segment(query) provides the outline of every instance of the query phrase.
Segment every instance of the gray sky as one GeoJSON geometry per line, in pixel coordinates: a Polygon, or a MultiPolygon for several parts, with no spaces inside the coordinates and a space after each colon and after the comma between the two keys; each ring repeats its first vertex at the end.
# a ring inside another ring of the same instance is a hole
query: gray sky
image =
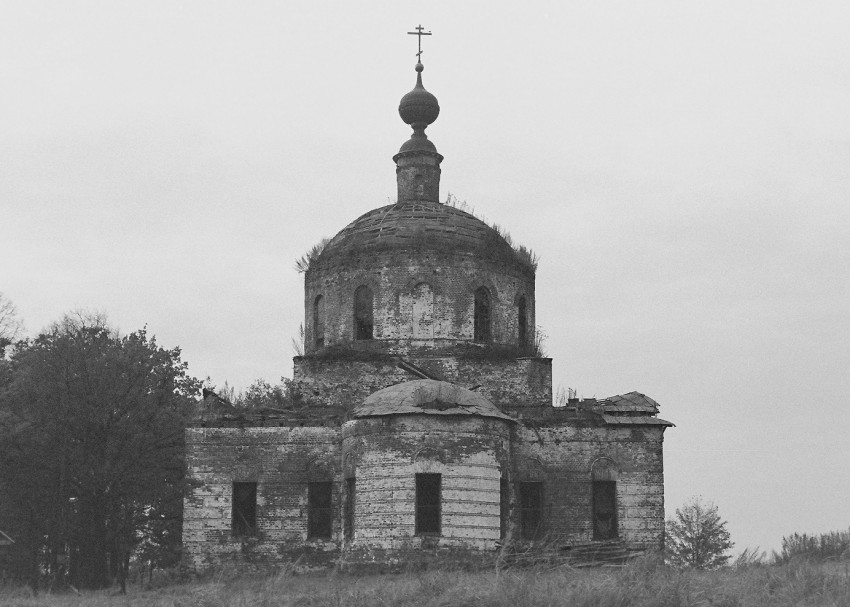
{"type": "Polygon", "coordinates": [[[850,480],[847,395],[850,391],[850,7],[844,2],[725,1],[496,3],[490,2],[148,2],[6,2],[0,24],[0,290],[15,302],[31,334],[75,307],[102,310],[124,332],[147,326],[165,347],[181,346],[193,374],[245,388],[254,378],[291,376],[291,342],[303,317],[303,279],[292,267],[295,258],[366,211],[395,199],[394,154],[411,132],[397,116],[398,100],[414,85],[416,39],[405,34],[420,22],[435,35],[423,40],[424,84],[441,101],[441,116],[427,131],[443,155],[442,198],[450,192],[539,254],[537,315],[554,361],[555,383],[598,397],[638,390],[656,399],[677,427],[668,431],[665,448],[668,514],[694,493],[716,501],[737,547],[778,548],[782,534],[847,529],[850,480]]]}

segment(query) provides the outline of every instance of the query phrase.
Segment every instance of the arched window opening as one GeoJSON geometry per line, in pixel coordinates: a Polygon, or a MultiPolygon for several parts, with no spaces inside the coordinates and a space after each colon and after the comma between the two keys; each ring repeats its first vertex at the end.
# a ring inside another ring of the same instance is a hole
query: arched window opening
{"type": "Polygon", "coordinates": [[[320,294],[314,299],[313,316],[313,330],[314,342],[317,347],[323,347],[325,340],[325,312],[324,299],[320,294]]]}
{"type": "Polygon", "coordinates": [[[489,293],[485,287],[480,287],[475,291],[474,298],[474,341],[489,341],[491,338],[491,306],[489,293]]]}
{"type": "Polygon", "coordinates": [[[308,507],[307,514],[308,538],[321,538],[330,539],[332,535],[332,522],[333,518],[332,505],[332,497],[333,483],[329,481],[308,482],[308,507]]]}
{"type": "Polygon", "coordinates": [[[365,340],[373,338],[373,295],[371,289],[365,285],[357,288],[354,294],[354,330],[356,340],[365,340]]]}
{"type": "Polygon", "coordinates": [[[415,535],[440,535],[441,531],[441,474],[427,473],[419,473],[415,474],[416,486],[415,535]]]}
{"type": "Polygon", "coordinates": [[[521,535],[523,539],[532,540],[540,539],[542,535],[543,523],[543,506],[542,491],[543,483],[538,481],[530,482],[519,482],[520,519],[521,535]]]}
{"type": "Polygon", "coordinates": [[[593,540],[609,540],[618,538],[617,501],[617,483],[618,475],[616,462],[606,456],[595,461],[591,467],[592,493],[593,540]]]}
{"type": "Polygon", "coordinates": [[[593,492],[593,540],[609,540],[618,538],[617,512],[616,505],[616,481],[600,481],[594,480],[592,484],[593,492]]]}
{"type": "Polygon", "coordinates": [[[257,482],[234,482],[232,496],[232,532],[234,536],[251,536],[256,535],[257,527],[257,482]]]}
{"type": "Polygon", "coordinates": [[[519,298],[518,305],[518,342],[520,346],[525,346],[527,341],[527,309],[526,298],[523,296],[519,298]]]}

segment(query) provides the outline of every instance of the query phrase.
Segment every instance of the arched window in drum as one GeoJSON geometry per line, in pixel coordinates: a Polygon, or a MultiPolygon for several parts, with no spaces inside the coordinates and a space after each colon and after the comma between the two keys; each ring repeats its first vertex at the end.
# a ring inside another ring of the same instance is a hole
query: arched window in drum
{"type": "Polygon", "coordinates": [[[371,290],[368,286],[362,285],[355,290],[354,297],[354,332],[355,340],[367,340],[373,338],[373,295],[371,290]]]}
{"type": "Polygon", "coordinates": [[[313,313],[313,336],[316,347],[323,347],[325,340],[325,310],[324,299],[322,295],[318,295],[314,300],[313,313]]]}
{"type": "Polygon", "coordinates": [[[527,313],[527,305],[525,296],[521,296],[518,301],[517,307],[518,317],[518,344],[521,346],[525,346],[527,341],[528,334],[527,327],[528,322],[527,313]]]}
{"type": "Polygon", "coordinates": [[[474,340],[483,342],[490,341],[491,337],[491,301],[489,291],[484,287],[480,287],[475,291],[474,298],[474,340]]]}

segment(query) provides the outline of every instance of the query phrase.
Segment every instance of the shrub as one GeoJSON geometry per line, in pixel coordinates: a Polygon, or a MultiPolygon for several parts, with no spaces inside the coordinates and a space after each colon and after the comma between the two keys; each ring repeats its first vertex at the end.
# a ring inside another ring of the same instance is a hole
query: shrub
{"type": "Polygon", "coordinates": [[[330,238],[323,238],[303,255],[295,260],[295,268],[297,272],[304,273],[308,271],[312,263],[319,257],[330,240],[330,238]]]}
{"type": "Polygon", "coordinates": [[[782,548],[779,554],[774,553],[774,557],[777,562],[786,563],[795,558],[803,557],[818,560],[823,560],[833,558],[839,558],[850,553],[850,530],[846,531],[833,531],[816,536],[812,535],[795,533],[782,538],[782,548]]]}
{"type": "Polygon", "coordinates": [[[670,563],[679,567],[702,569],[712,569],[725,565],[731,557],[727,553],[733,546],[726,524],[719,515],[717,506],[711,502],[705,502],[700,496],[695,496],[686,504],[675,511],[675,516],[666,522],[666,550],[670,563]]]}

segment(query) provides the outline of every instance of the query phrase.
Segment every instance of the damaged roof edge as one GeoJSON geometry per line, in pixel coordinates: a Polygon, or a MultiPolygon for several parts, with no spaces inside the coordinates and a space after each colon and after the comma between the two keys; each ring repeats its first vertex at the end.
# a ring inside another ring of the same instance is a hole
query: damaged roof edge
{"type": "Polygon", "coordinates": [[[601,414],[603,421],[609,425],[624,425],[637,426],[641,425],[648,426],[653,426],[676,427],[673,423],[656,417],[644,416],[619,416],[615,415],[601,414]]]}

